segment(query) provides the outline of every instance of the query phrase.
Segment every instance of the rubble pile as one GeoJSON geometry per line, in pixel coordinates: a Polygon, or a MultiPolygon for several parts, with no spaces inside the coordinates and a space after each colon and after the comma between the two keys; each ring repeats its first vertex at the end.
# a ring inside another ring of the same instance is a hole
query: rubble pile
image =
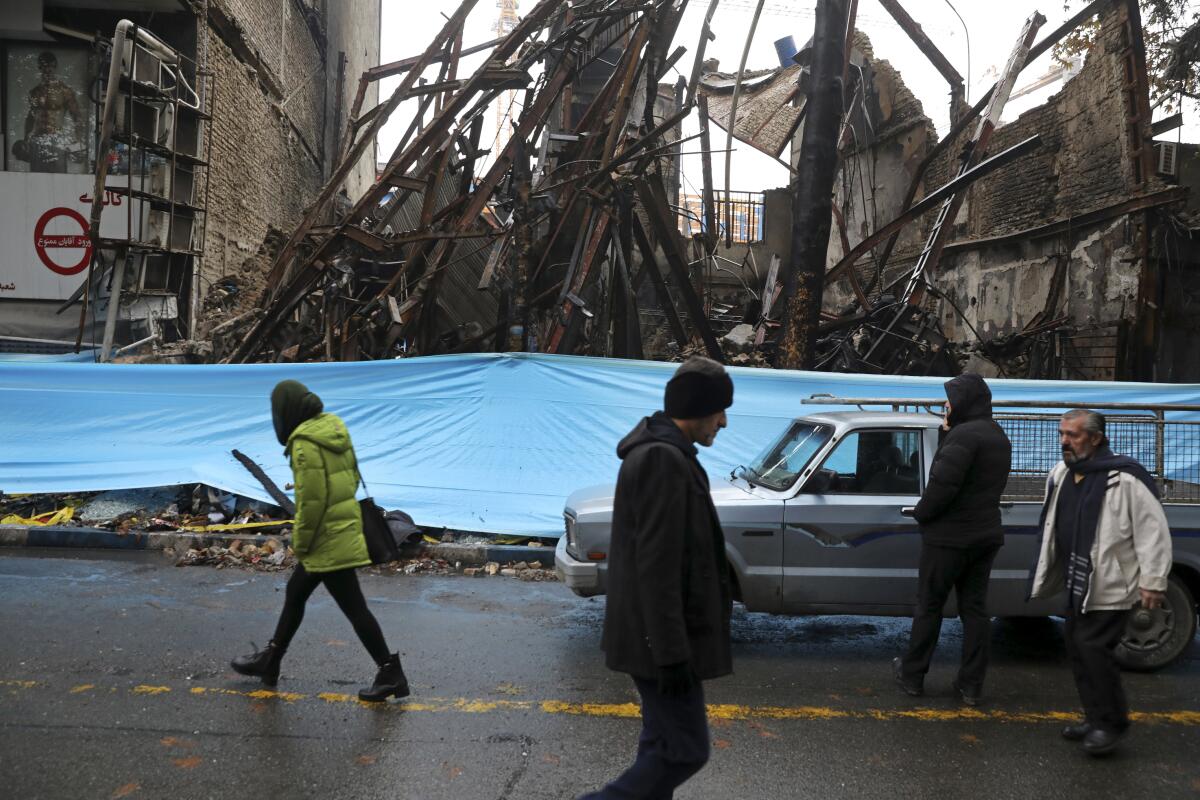
{"type": "MultiPolygon", "coordinates": [[[[557,582],[557,576],[553,569],[547,568],[539,561],[527,562],[523,561],[506,563],[490,562],[480,567],[467,567],[461,562],[452,563],[446,559],[423,556],[367,567],[368,572],[377,575],[425,575],[444,576],[460,574],[467,577],[507,577],[529,582],[557,582]]],[[[176,567],[209,566],[217,569],[236,568],[267,572],[277,572],[291,569],[297,561],[290,548],[275,539],[269,539],[259,546],[234,539],[228,546],[215,545],[203,548],[190,548],[176,560],[176,567]]]]}
{"type": "Polygon", "coordinates": [[[278,507],[201,484],[190,486],[172,486],[144,489],[64,494],[18,495],[0,495],[0,524],[96,528],[124,534],[146,532],[287,531],[292,519],[278,507]]]}
{"type": "Polygon", "coordinates": [[[470,567],[462,569],[462,574],[468,577],[492,577],[496,576],[516,578],[520,580],[529,582],[558,581],[557,575],[553,569],[545,568],[540,561],[527,562],[521,561],[503,565],[498,562],[488,562],[482,567],[470,567]]]}
{"type": "Polygon", "coordinates": [[[176,566],[213,566],[219,569],[230,567],[246,568],[258,571],[276,572],[289,569],[295,565],[295,558],[290,548],[274,539],[269,539],[260,546],[235,539],[226,547],[216,545],[203,548],[189,548],[184,555],[176,561],[176,566]]]}

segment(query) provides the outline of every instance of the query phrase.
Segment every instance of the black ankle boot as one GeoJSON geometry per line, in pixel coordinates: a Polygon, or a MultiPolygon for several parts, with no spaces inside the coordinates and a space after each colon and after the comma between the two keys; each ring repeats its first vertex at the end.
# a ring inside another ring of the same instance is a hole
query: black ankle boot
{"type": "Polygon", "coordinates": [[[264,684],[272,687],[276,685],[278,680],[281,660],[286,650],[278,646],[274,641],[270,641],[264,649],[256,651],[252,654],[235,658],[231,663],[231,667],[240,674],[255,677],[260,677],[264,684]]]}
{"type": "Polygon", "coordinates": [[[373,684],[369,689],[363,689],[358,692],[359,699],[363,701],[374,702],[384,701],[391,696],[402,698],[409,695],[409,686],[403,671],[398,654],[392,654],[387,660],[381,663],[373,684]]]}

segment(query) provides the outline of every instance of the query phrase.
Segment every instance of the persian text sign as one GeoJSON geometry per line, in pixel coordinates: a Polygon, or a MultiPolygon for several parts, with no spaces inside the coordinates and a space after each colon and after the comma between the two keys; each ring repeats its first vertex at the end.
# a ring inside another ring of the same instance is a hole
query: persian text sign
{"type": "MultiPolygon", "coordinates": [[[[92,252],[87,228],[95,177],[85,174],[65,174],[0,172],[0,300],[12,298],[44,300],[65,300],[76,290],[85,276],[92,252]]],[[[106,237],[123,238],[127,229],[127,209],[105,208],[102,218],[102,234],[106,237]]],[[[126,198],[106,193],[106,205],[126,198]]],[[[125,176],[111,176],[110,184],[124,184],[125,176]]]]}
{"type": "Polygon", "coordinates": [[[78,212],[69,208],[58,207],[47,210],[38,220],[34,229],[34,238],[35,248],[42,263],[53,272],[65,276],[75,275],[86,269],[92,253],[92,247],[88,234],[88,221],[78,212]],[[49,225],[61,218],[74,222],[80,226],[82,233],[75,235],[53,235],[46,232],[49,225]],[[66,263],[61,263],[58,256],[54,255],[54,251],[66,253],[66,263]]]}

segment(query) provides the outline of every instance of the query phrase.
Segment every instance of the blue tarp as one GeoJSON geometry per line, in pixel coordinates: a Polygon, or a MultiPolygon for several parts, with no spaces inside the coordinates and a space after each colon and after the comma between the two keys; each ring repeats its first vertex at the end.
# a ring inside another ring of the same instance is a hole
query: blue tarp
{"type": "MultiPolygon", "coordinates": [[[[561,511],[565,497],[577,488],[616,480],[615,444],[643,416],[661,407],[663,388],[676,364],[556,356],[483,354],[335,364],[225,365],[116,365],[0,362],[0,489],[9,493],[102,490],[200,482],[268,501],[263,489],[229,453],[234,447],[257,461],[281,487],[291,476],[270,422],[269,391],[285,377],[304,381],[350,428],[370,490],[384,507],[408,510],[419,524],[466,530],[556,536],[562,531],[561,511]]],[[[734,368],[735,404],[714,448],[702,450],[702,461],[714,479],[751,460],[780,433],[787,421],[813,408],[799,402],[816,392],[847,396],[943,398],[942,379],[865,376],[734,368]]],[[[993,381],[995,395],[1009,399],[1200,403],[1200,386],[1069,382],[993,381]]]]}
{"type": "Polygon", "coordinates": [[[0,362],[39,363],[96,363],[98,350],[85,348],[78,353],[71,352],[60,354],[14,353],[8,353],[0,352],[0,362]]]}

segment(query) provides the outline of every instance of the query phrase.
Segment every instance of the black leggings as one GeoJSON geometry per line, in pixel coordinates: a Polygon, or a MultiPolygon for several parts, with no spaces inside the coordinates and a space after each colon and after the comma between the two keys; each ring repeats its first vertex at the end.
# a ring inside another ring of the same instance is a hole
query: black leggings
{"type": "Polygon", "coordinates": [[[390,652],[378,622],[368,607],[358,582],[355,569],[351,568],[329,572],[311,573],[305,571],[302,565],[298,563],[286,587],[285,603],[278,622],[273,641],[282,649],[286,649],[303,620],[306,602],[318,585],[323,583],[345,616],[350,620],[359,639],[377,664],[381,664],[389,658],[390,652]]]}

